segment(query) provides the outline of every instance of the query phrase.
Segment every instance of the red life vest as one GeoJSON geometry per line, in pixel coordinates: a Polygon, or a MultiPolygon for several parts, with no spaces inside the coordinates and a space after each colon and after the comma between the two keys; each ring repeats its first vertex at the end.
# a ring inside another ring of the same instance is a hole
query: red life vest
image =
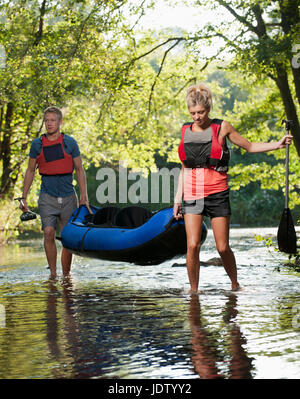
{"type": "Polygon", "coordinates": [[[58,139],[53,141],[49,140],[46,135],[41,135],[42,147],[41,152],[36,159],[40,175],[58,175],[69,174],[73,173],[73,159],[71,155],[66,153],[63,143],[63,133],[61,133],[58,139]]]}
{"type": "Polygon", "coordinates": [[[230,152],[226,144],[220,143],[218,139],[220,128],[221,128],[222,120],[217,119],[213,119],[210,126],[212,130],[212,140],[207,143],[200,144],[198,143],[185,143],[184,138],[186,130],[192,126],[192,122],[183,124],[181,132],[181,141],[178,150],[180,160],[189,168],[210,168],[220,172],[227,172],[230,156],[230,152]],[[203,146],[204,150],[199,156],[197,149],[199,145],[203,146]]]}

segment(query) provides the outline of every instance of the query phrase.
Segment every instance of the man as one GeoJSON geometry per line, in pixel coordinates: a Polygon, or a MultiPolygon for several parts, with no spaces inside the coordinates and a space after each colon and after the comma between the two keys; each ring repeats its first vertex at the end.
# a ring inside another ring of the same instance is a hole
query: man
{"type": "MultiPolygon", "coordinates": [[[[56,278],[57,249],[55,241],[55,235],[58,218],[60,223],[60,229],[61,231],[71,215],[78,206],[78,199],[73,184],[73,170],[75,169],[77,179],[80,191],[80,203],[88,206],[88,202],[86,178],[77,142],[71,137],[60,132],[62,121],[62,113],[60,109],[56,107],[49,107],[44,112],[44,119],[46,134],[32,141],[29,157],[28,167],[25,174],[23,189],[23,205],[19,205],[22,211],[28,211],[26,199],[34,178],[37,166],[42,178],[38,207],[41,218],[44,237],[44,247],[51,275],[51,278],[56,278]]],[[[70,272],[72,260],[72,254],[62,247],[61,260],[63,275],[67,276],[70,272]]]]}

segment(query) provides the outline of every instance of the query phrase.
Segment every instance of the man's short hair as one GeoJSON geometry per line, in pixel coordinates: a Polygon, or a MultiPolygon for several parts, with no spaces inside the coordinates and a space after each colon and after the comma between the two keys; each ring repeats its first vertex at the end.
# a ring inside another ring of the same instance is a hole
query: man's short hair
{"type": "Polygon", "coordinates": [[[60,120],[64,119],[63,118],[63,115],[61,110],[58,107],[54,106],[49,106],[51,107],[47,107],[44,111],[44,118],[47,113],[54,113],[58,115],[60,120]]]}

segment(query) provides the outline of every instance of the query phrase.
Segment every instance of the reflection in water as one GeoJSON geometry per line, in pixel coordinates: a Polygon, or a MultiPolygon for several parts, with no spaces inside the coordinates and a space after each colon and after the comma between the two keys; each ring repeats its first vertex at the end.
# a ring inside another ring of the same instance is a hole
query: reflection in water
{"type": "Polygon", "coordinates": [[[184,298],[156,293],[148,293],[125,291],[112,292],[89,286],[79,289],[74,289],[71,278],[63,280],[61,292],[57,282],[49,282],[46,311],[47,331],[47,340],[52,363],[54,359],[58,367],[52,367],[52,371],[55,378],[67,377],[78,378],[102,377],[109,378],[127,378],[131,376],[138,377],[157,369],[167,367],[181,370],[180,375],[184,375],[189,363],[188,341],[182,342],[180,326],[184,323],[184,313],[180,313],[180,318],[176,313],[187,304],[184,298]],[[179,323],[179,328],[174,328],[174,324],[179,323]],[[64,369],[58,366],[64,363],[64,369]]]}
{"type": "Polygon", "coordinates": [[[234,318],[238,315],[237,306],[237,296],[233,294],[230,295],[225,307],[224,320],[228,325],[229,333],[229,349],[231,358],[229,362],[230,374],[230,378],[236,379],[239,378],[252,378],[251,371],[253,369],[252,358],[249,358],[245,349],[244,348],[247,342],[246,339],[242,333],[238,324],[234,322],[234,318]]]}
{"type": "Polygon", "coordinates": [[[192,361],[194,365],[195,370],[200,377],[204,379],[209,378],[220,378],[221,376],[218,370],[217,365],[217,359],[218,355],[216,346],[211,342],[212,338],[209,331],[205,329],[204,324],[201,317],[201,310],[200,306],[199,297],[193,294],[190,301],[190,317],[189,317],[192,334],[192,341],[191,341],[193,350],[192,361]]]}
{"type": "MultiPolygon", "coordinates": [[[[58,365],[66,361],[66,354],[67,356],[67,363],[72,366],[72,365],[76,364],[79,354],[80,349],[79,326],[76,316],[76,302],[73,295],[73,285],[70,277],[67,277],[62,280],[62,292],[61,294],[58,288],[58,282],[50,279],[48,282],[48,289],[46,313],[46,318],[47,341],[51,360],[54,360],[58,365]],[[61,349],[65,349],[63,354],[61,349]],[[59,299],[61,299],[61,304],[59,303],[59,299]],[[62,340],[63,344],[59,341],[62,340]]],[[[66,369],[61,376],[60,367],[56,368],[53,368],[54,378],[60,378],[65,377],[66,369]]]]}
{"type": "MultiPolygon", "coordinates": [[[[47,340],[50,353],[57,363],[66,362],[66,353],[68,354],[67,361],[72,376],[78,378],[87,378],[93,376],[101,377],[109,370],[117,370],[128,357],[139,359],[141,364],[146,363],[151,367],[154,363],[164,366],[170,359],[165,356],[168,351],[176,354],[177,362],[182,356],[179,349],[183,345],[176,345],[176,340],[170,343],[165,328],[160,325],[167,322],[162,314],[157,318],[155,306],[151,309],[151,298],[141,298],[127,297],[126,301],[129,306],[124,308],[122,301],[112,310],[100,307],[103,300],[101,293],[91,292],[76,297],[71,278],[64,278],[62,285],[61,298],[56,282],[49,281],[46,317],[47,325],[47,340]],[[119,314],[118,323],[111,321],[106,316],[119,314]],[[64,355],[62,357],[60,340],[63,336],[64,355]],[[86,299],[89,295],[93,298],[92,302],[86,299]],[[61,300],[61,310],[57,304],[61,300]],[[93,320],[93,315],[99,316],[93,320]],[[131,306],[130,302],[136,305],[131,306]]],[[[199,297],[193,295],[190,300],[188,312],[192,339],[191,343],[192,347],[191,360],[195,371],[202,379],[221,378],[251,378],[252,363],[243,347],[247,343],[234,319],[237,315],[237,295],[229,295],[223,310],[223,319],[226,324],[228,347],[225,351],[226,342],[220,341],[220,336],[218,329],[213,329],[201,314],[199,297]],[[225,364],[229,370],[226,375],[225,364]]],[[[53,369],[55,379],[63,376],[59,369],[53,369]]],[[[191,351],[187,351],[182,364],[189,364],[188,356],[191,351]]]]}
{"type": "MultiPolygon", "coordinates": [[[[218,293],[190,297],[183,295],[177,290],[160,290],[134,291],[125,288],[109,290],[96,283],[76,284],[71,277],[59,281],[34,282],[2,287],[0,302],[4,300],[7,311],[7,325],[5,329],[0,330],[0,378],[197,378],[207,379],[218,378],[253,378],[257,372],[253,365],[253,351],[249,357],[249,338],[242,332],[237,319],[244,310],[244,316],[252,315],[250,307],[243,305],[243,296],[218,293]]],[[[258,323],[254,324],[252,316],[248,321],[243,319],[243,330],[251,328],[251,342],[257,342],[256,352],[261,354],[263,344],[275,347],[274,338],[280,331],[280,326],[276,324],[274,333],[270,334],[270,326],[266,318],[273,321],[273,314],[268,314],[264,306],[255,308],[258,323]],[[264,342],[260,341],[264,325],[268,326],[265,336],[264,342]]],[[[277,343],[277,350],[284,354],[284,348],[295,344],[296,334],[289,333],[277,343]]]]}
{"type": "MultiPolygon", "coordinates": [[[[240,229],[233,238],[241,285],[246,289],[235,294],[225,291],[228,283],[226,273],[217,266],[203,267],[201,271],[202,294],[190,297],[186,293],[189,287],[185,268],[175,267],[168,263],[154,267],[144,267],[76,258],[71,277],[54,281],[48,280],[49,272],[46,268],[42,244],[30,242],[28,246],[18,246],[14,254],[14,245],[2,248],[3,257],[0,261],[0,304],[5,310],[5,328],[0,328],[0,378],[157,378],[223,379],[244,378],[299,378],[299,310],[299,274],[273,272],[276,265],[274,258],[269,259],[264,247],[252,240],[248,232],[242,237],[240,229]]],[[[212,255],[213,237],[208,237],[205,247],[208,260],[212,255]]],[[[276,262],[280,260],[276,254],[276,262]]]]}
{"type": "MultiPolygon", "coordinates": [[[[189,316],[190,326],[192,333],[192,346],[193,350],[192,361],[196,372],[202,379],[223,378],[251,378],[252,361],[247,355],[243,347],[246,341],[241,332],[238,324],[233,321],[237,314],[237,296],[233,294],[228,296],[228,300],[223,311],[223,319],[227,326],[229,343],[228,354],[222,352],[220,348],[220,343],[218,339],[211,330],[211,326],[206,322],[201,314],[201,309],[199,297],[195,295],[191,296],[189,316]],[[229,375],[225,376],[219,369],[218,364],[222,364],[226,363],[229,364],[229,375]]],[[[223,346],[225,343],[221,341],[223,346]]]]}
{"type": "MultiPolygon", "coordinates": [[[[125,309],[121,301],[113,311],[100,307],[103,300],[100,293],[93,292],[76,297],[71,278],[64,278],[62,285],[61,297],[57,286],[57,282],[49,281],[46,316],[47,326],[47,340],[50,353],[57,363],[66,362],[66,353],[68,354],[67,361],[72,369],[72,375],[78,378],[85,378],[93,376],[101,376],[106,373],[103,369],[116,369],[120,367],[125,357],[129,355],[140,359],[141,363],[147,359],[149,365],[153,364],[153,352],[155,356],[155,361],[162,366],[167,362],[163,353],[171,349],[177,351],[177,357],[183,356],[178,352],[179,345],[172,345],[163,334],[164,329],[157,324],[166,322],[162,314],[159,321],[155,315],[156,311],[149,306],[151,298],[138,298],[127,297],[126,301],[129,306],[125,309]],[[108,320],[107,315],[119,314],[118,324],[108,320]],[[60,340],[63,336],[65,356],[62,356],[60,340]],[[87,314],[99,316],[91,322],[87,314]],[[93,301],[86,300],[92,295],[93,301]],[[126,314],[127,323],[122,319],[126,314]],[[61,309],[57,306],[60,299],[61,309]],[[81,304],[81,312],[77,305],[81,304]],[[136,304],[130,307],[130,302],[136,304]],[[78,320],[84,318],[80,324],[78,320]],[[153,344],[147,346],[148,341],[153,344]],[[83,311],[85,315],[79,315],[83,311]],[[135,325],[131,324],[134,319],[135,325]]],[[[193,295],[190,300],[188,311],[192,342],[191,360],[195,371],[202,379],[221,378],[251,378],[252,360],[248,357],[244,347],[246,341],[238,325],[234,320],[237,315],[237,295],[229,295],[222,313],[226,328],[227,341],[220,340],[220,334],[218,329],[211,326],[201,313],[199,297],[193,295]],[[223,366],[227,365],[227,371],[223,366]]],[[[55,378],[63,377],[58,370],[53,370],[55,378]]],[[[187,357],[184,363],[189,363],[187,357]]]]}
{"type": "Polygon", "coordinates": [[[60,349],[58,341],[58,333],[59,329],[58,325],[57,304],[57,295],[58,291],[55,283],[53,280],[49,280],[49,293],[47,299],[46,322],[47,330],[47,340],[50,353],[55,360],[59,360],[60,356],[60,349]]]}

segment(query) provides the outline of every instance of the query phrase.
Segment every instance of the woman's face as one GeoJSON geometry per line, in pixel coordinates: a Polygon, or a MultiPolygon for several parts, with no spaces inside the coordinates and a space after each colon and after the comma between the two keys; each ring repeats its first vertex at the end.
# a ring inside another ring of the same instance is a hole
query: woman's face
{"type": "Polygon", "coordinates": [[[208,117],[210,110],[206,108],[202,105],[195,105],[197,106],[193,106],[189,107],[189,111],[191,116],[193,120],[195,125],[203,129],[209,120],[209,117],[208,117]]]}

